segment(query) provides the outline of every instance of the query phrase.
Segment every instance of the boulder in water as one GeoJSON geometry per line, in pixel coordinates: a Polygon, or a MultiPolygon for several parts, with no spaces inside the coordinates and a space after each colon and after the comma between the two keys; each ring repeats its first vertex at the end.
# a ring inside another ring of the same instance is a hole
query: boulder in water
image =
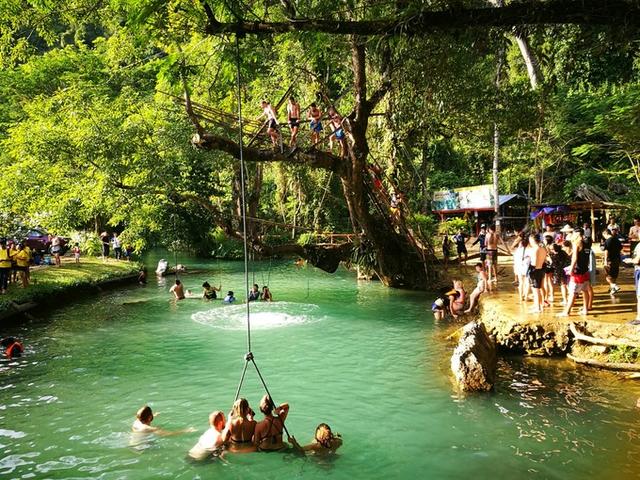
{"type": "Polygon", "coordinates": [[[492,389],[495,381],[497,361],[496,344],[489,335],[483,323],[472,321],[463,327],[458,345],[454,351],[451,360],[451,367],[459,388],[463,391],[488,391],[492,389]]]}

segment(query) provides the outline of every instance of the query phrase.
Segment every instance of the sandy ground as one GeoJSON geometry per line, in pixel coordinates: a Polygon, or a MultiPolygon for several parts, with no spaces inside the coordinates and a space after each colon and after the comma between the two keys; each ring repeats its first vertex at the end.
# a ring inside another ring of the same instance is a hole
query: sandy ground
{"type": "MultiPolygon", "coordinates": [[[[500,304],[500,309],[508,315],[521,320],[554,320],[560,322],[570,322],[582,319],[619,324],[628,323],[636,318],[636,300],[633,275],[634,269],[625,265],[621,266],[618,284],[621,289],[614,297],[608,294],[609,287],[605,277],[601,253],[596,250],[597,264],[597,272],[594,290],[593,310],[587,315],[582,315],[578,312],[582,307],[582,299],[577,299],[572,310],[571,316],[566,318],[555,317],[564,309],[560,304],[562,298],[559,287],[554,287],[555,302],[549,307],[545,308],[543,313],[528,313],[533,305],[531,300],[526,302],[519,300],[517,292],[517,286],[512,283],[514,279],[512,257],[501,254],[499,258],[499,277],[496,289],[495,285],[492,293],[486,293],[481,296],[480,302],[496,302],[500,304]]],[[[455,263],[449,265],[448,272],[450,277],[458,276],[464,280],[465,289],[469,294],[475,287],[475,271],[474,266],[478,261],[478,251],[471,251],[466,266],[455,263]]]]}

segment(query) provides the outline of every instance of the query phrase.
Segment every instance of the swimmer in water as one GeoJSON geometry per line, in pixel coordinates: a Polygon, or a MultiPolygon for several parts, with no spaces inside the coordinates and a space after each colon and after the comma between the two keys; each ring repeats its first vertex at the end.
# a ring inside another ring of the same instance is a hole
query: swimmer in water
{"type": "Polygon", "coordinates": [[[248,295],[248,301],[257,301],[261,299],[262,293],[260,292],[258,284],[254,284],[248,295]]]}
{"type": "Polygon", "coordinates": [[[234,404],[232,410],[229,415],[229,419],[226,428],[228,432],[224,440],[229,442],[229,447],[230,451],[241,452],[253,452],[257,450],[253,440],[256,424],[257,423],[254,419],[254,413],[246,399],[240,397],[234,404]]]}
{"type": "Polygon", "coordinates": [[[216,457],[221,456],[224,445],[225,438],[228,434],[224,413],[220,411],[215,411],[209,415],[209,422],[210,428],[201,435],[196,445],[190,449],[188,456],[196,460],[203,460],[210,457],[216,457]]]}
{"type": "Polygon", "coordinates": [[[174,295],[176,300],[180,300],[185,299],[184,287],[179,279],[175,279],[175,284],[170,288],[170,292],[174,295]]]}
{"type": "Polygon", "coordinates": [[[1,340],[0,344],[4,349],[5,356],[9,359],[20,357],[24,351],[23,345],[14,337],[6,337],[1,340]]]}
{"type": "Polygon", "coordinates": [[[254,443],[259,451],[275,451],[284,449],[287,446],[283,443],[282,436],[285,420],[288,414],[289,406],[287,403],[282,404],[276,408],[269,395],[264,395],[260,403],[260,410],[266,417],[255,426],[254,443]]]}
{"type": "Polygon", "coordinates": [[[228,292],[224,299],[223,300],[224,303],[232,303],[236,301],[236,299],[234,296],[234,292],[232,291],[228,291],[228,292]]]}
{"type": "Polygon", "coordinates": [[[321,423],[316,429],[313,442],[304,446],[300,446],[295,437],[288,437],[288,440],[293,446],[296,451],[304,455],[308,452],[317,455],[326,455],[335,453],[338,448],[343,444],[340,434],[334,434],[326,423],[321,423]]]}
{"type": "Polygon", "coordinates": [[[150,434],[152,433],[157,435],[166,436],[176,435],[186,433],[194,432],[196,430],[191,427],[176,431],[169,431],[156,427],[151,426],[151,423],[154,419],[154,415],[152,410],[147,404],[146,406],[141,407],[136,414],[136,419],[133,423],[132,428],[132,432],[136,434],[150,434]]]}
{"type": "Polygon", "coordinates": [[[203,298],[207,300],[213,300],[217,298],[216,290],[217,292],[221,291],[221,284],[219,287],[211,286],[209,283],[205,281],[202,285],[203,289],[203,298]]]}
{"type": "Polygon", "coordinates": [[[269,288],[267,287],[269,286],[263,286],[262,295],[262,301],[272,302],[273,300],[273,298],[269,288]]]}

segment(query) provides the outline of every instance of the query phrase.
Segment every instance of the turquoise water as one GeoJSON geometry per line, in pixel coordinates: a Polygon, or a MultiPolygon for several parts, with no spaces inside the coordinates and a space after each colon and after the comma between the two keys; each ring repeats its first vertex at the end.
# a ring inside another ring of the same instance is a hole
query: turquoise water
{"type": "MultiPolygon", "coordinates": [[[[595,474],[604,479],[638,478],[640,470],[640,411],[635,406],[640,388],[609,373],[588,372],[565,361],[510,358],[501,361],[500,377],[494,393],[464,397],[455,394],[449,379],[448,359],[451,347],[442,340],[446,326],[436,325],[429,311],[430,294],[389,290],[375,283],[356,283],[352,275],[343,270],[332,276],[316,270],[266,262],[256,264],[255,283],[270,283],[276,303],[254,307],[253,353],[276,401],[292,404],[287,427],[302,441],[309,441],[317,423],[325,421],[344,436],[344,446],[335,458],[320,461],[279,454],[228,455],[226,462],[192,464],[184,456],[207,426],[207,416],[213,409],[229,410],[241,372],[246,345],[244,306],[189,300],[174,304],[167,294],[171,281],[151,279],[146,287],[132,286],[81,301],[32,323],[3,328],[2,334],[16,334],[25,340],[28,355],[14,362],[0,362],[0,478],[184,479],[397,478],[549,478],[576,479],[595,474]],[[160,414],[153,424],[170,430],[193,426],[195,433],[158,438],[133,448],[129,432],[136,410],[147,402],[160,414]]],[[[202,272],[183,276],[184,283],[195,290],[206,279],[243,296],[241,263],[203,262],[183,261],[202,272]]],[[[263,393],[254,370],[249,370],[242,393],[255,406],[263,393]]]]}

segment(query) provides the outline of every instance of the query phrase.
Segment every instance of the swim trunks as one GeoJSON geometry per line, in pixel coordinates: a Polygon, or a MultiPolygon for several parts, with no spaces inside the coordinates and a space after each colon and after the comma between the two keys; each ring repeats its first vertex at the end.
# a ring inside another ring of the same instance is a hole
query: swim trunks
{"type": "Polygon", "coordinates": [[[312,120],[310,123],[310,129],[315,132],[321,132],[323,128],[322,126],[322,122],[318,120],[312,120]]]}
{"type": "Polygon", "coordinates": [[[490,264],[495,264],[497,263],[498,251],[494,249],[488,249],[486,250],[487,256],[487,260],[488,260],[490,264]]]}
{"type": "Polygon", "coordinates": [[[278,125],[277,121],[274,119],[270,119],[268,123],[268,128],[271,129],[277,129],[278,125]]]}
{"type": "Polygon", "coordinates": [[[345,134],[343,129],[341,128],[340,128],[334,131],[335,138],[338,140],[341,140],[345,138],[345,134]]]}
{"type": "Polygon", "coordinates": [[[299,119],[295,117],[291,117],[289,121],[289,123],[291,128],[298,127],[299,127],[299,119]]]}
{"type": "Polygon", "coordinates": [[[529,276],[531,283],[532,288],[537,289],[542,288],[545,272],[544,267],[539,269],[533,269],[529,272],[529,276]]]}

